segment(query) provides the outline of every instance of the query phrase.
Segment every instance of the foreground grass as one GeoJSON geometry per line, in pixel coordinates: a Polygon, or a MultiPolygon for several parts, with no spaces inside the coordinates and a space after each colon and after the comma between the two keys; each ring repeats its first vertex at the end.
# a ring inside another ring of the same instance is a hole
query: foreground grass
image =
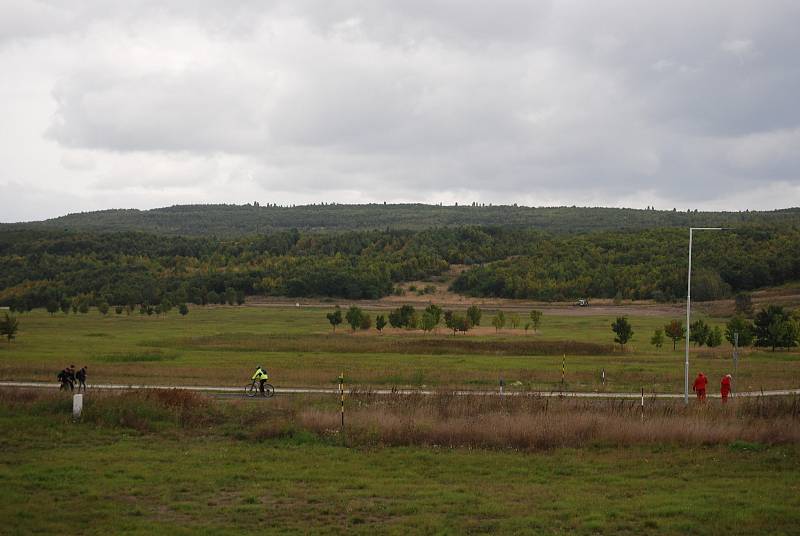
{"type": "MultiPolygon", "coordinates": [[[[656,350],[645,343],[651,332],[671,319],[650,316],[630,317],[636,334],[625,354],[611,347],[610,317],[546,316],[539,333],[520,336],[521,330],[470,336],[400,332],[356,337],[341,329],[333,336],[322,309],[318,308],[193,308],[187,318],[173,313],[165,318],[117,315],[102,316],[93,310],[89,315],[50,316],[40,310],[21,316],[19,339],[11,344],[0,344],[0,379],[55,381],[55,373],[69,363],[90,366],[90,381],[238,385],[245,381],[257,363],[268,367],[276,385],[325,386],[335,384],[339,373],[344,371],[349,383],[367,386],[411,386],[495,388],[502,377],[510,389],[561,389],[562,358],[566,354],[565,388],[573,390],[646,391],[679,392],[683,385],[683,351],[656,350]],[[601,384],[601,370],[606,372],[607,384],[601,384]]],[[[739,366],[739,388],[751,390],[797,387],[800,383],[800,357],[797,353],[745,352],[739,366]]],[[[692,349],[692,374],[702,369],[713,381],[732,370],[729,346],[713,349],[692,349]]]]}
{"type": "Polygon", "coordinates": [[[710,446],[663,443],[623,447],[588,441],[582,447],[538,450],[365,446],[340,446],[340,438],[307,433],[287,425],[291,408],[281,404],[218,404],[187,394],[127,395],[89,402],[84,423],[72,424],[68,417],[69,400],[35,394],[0,401],[0,508],[4,533],[82,533],[177,534],[253,532],[308,533],[463,533],[467,532],[568,534],[704,534],[711,530],[734,534],[795,532],[800,519],[800,451],[796,443],[768,445],[738,441],[710,446]],[[43,508],[55,515],[42,515],[43,508]]]}

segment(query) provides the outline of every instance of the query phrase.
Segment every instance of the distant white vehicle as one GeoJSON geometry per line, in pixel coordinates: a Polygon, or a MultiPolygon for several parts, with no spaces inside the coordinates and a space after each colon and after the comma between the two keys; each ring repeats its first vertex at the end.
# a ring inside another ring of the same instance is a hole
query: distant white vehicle
{"type": "Polygon", "coordinates": [[[581,307],[588,307],[589,305],[589,300],[587,299],[580,299],[573,305],[581,307]]]}

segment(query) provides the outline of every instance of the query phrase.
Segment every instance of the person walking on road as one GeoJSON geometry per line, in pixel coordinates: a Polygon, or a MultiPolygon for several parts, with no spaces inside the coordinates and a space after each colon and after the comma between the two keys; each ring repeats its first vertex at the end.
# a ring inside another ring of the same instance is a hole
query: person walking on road
{"type": "Polygon", "coordinates": [[[702,373],[704,372],[699,372],[693,384],[693,389],[696,393],[699,402],[704,402],[706,398],[706,390],[708,381],[707,377],[702,373]]]}
{"type": "Polygon", "coordinates": [[[70,370],[69,365],[63,369],[58,373],[57,377],[60,383],[60,390],[67,390],[74,391],[74,380],[70,370]]]}
{"type": "Polygon", "coordinates": [[[259,390],[263,396],[265,388],[265,384],[268,379],[268,375],[265,369],[260,365],[259,365],[256,370],[251,379],[259,381],[259,390]]]}
{"type": "Polygon", "coordinates": [[[731,383],[732,377],[729,373],[722,378],[721,383],[721,391],[722,403],[725,404],[731,391],[731,383]]]}
{"type": "Polygon", "coordinates": [[[79,383],[78,388],[79,393],[82,388],[85,393],[86,391],[86,383],[87,367],[85,364],[82,368],[77,371],[75,375],[77,380],[79,383]]]}

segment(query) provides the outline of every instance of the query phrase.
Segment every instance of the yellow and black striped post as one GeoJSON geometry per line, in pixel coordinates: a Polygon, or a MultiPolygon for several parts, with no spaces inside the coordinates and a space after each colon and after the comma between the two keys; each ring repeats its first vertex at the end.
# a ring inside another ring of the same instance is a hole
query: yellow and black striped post
{"type": "Polygon", "coordinates": [[[340,406],[341,414],[341,430],[343,434],[344,428],[344,376],[343,371],[339,377],[340,406]]]}
{"type": "Polygon", "coordinates": [[[564,386],[565,380],[565,361],[566,357],[564,353],[562,360],[562,373],[561,377],[562,391],[564,386]]]}

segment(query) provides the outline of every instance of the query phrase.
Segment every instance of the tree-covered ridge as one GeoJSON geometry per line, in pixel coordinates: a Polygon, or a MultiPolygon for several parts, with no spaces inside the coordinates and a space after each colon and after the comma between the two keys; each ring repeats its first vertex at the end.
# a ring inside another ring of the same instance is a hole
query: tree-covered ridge
{"type": "MultiPolygon", "coordinates": [[[[443,273],[452,263],[472,266],[454,281],[453,290],[472,295],[553,300],[612,297],[669,300],[685,295],[687,231],[679,229],[556,234],[512,227],[459,227],[422,230],[351,231],[339,233],[290,230],[237,238],[163,236],[141,233],[99,233],[28,230],[0,231],[0,304],[23,308],[51,305],[68,300],[119,305],[196,302],[230,302],[243,295],[329,296],[353,299],[382,297],[394,291],[398,282],[425,279],[443,273]]],[[[719,298],[732,292],[800,280],[800,226],[745,226],[731,231],[697,234],[694,251],[693,294],[697,300],[719,298]]]]}
{"type": "Polygon", "coordinates": [[[739,226],[743,224],[800,224],[800,208],[761,212],[691,212],[668,210],[663,211],[615,208],[493,206],[476,203],[467,205],[451,206],[416,204],[373,204],[359,205],[325,204],[296,206],[256,205],[181,205],[150,210],[110,210],[73,214],[40,222],[17,224],[0,224],[0,229],[51,229],[100,232],[140,231],[159,234],[197,236],[210,235],[225,237],[242,236],[291,229],[336,231],[374,229],[410,229],[417,230],[438,227],[509,225],[554,232],[584,232],[588,231],[700,226],[739,226]]]}
{"type": "MultiPolygon", "coordinates": [[[[688,238],[685,230],[663,229],[637,232],[601,233],[556,237],[529,241],[524,254],[472,268],[459,276],[452,286],[455,291],[472,295],[559,301],[578,297],[674,300],[686,295],[687,247],[688,238]]],[[[736,291],[783,284],[800,278],[800,232],[797,227],[742,227],[734,230],[696,234],[693,250],[693,297],[700,301],[725,297],[736,291]]]]}

